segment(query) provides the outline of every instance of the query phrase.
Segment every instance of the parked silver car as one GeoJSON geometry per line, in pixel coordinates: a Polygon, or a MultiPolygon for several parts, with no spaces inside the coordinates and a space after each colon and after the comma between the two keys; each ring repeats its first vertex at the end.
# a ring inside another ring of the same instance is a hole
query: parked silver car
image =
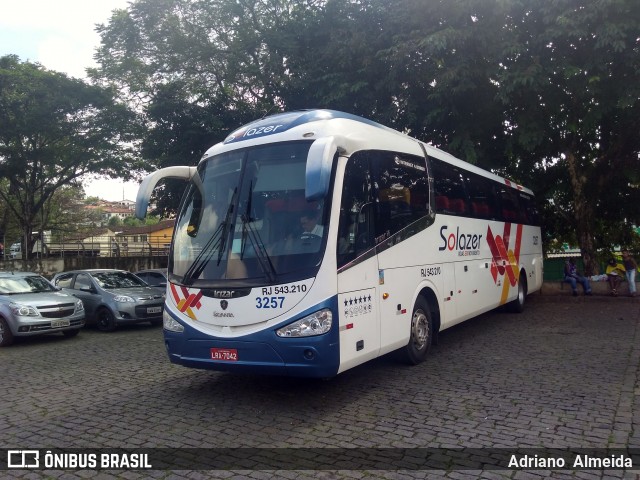
{"type": "Polygon", "coordinates": [[[0,347],[10,345],[16,336],[30,336],[58,332],[62,332],[66,337],[76,336],[85,323],[85,313],[82,301],[77,298],[54,287],[50,282],[40,275],[29,272],[0,272],[0,347]]]}
{"type": "Polygon", "coordinates": [[[87,322],[94,322],[100,331],[113,331],[118,325],[132,323],[149,322],[153,325],[161,325],[164,305],[164,294],[157,289],[149,286],[143,281],[130,272],[122,270],[108,269],[93,269],[87,270],[68,271],[54,275],[52,282],[55,286],[69,291],[82,300],[86,309],[87,322]]]}

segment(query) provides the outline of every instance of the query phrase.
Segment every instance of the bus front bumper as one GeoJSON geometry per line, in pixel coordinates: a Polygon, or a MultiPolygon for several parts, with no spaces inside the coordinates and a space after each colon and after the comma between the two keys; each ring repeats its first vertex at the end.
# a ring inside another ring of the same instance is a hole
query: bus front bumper
{"type": "Polygon", "coordinates": [[[338,338],[338,326],[336,321],[329,333],[322,335],[297,338],[280,338],[275,333],[275,328],[233,339],[213,337],[184,324],[184,332],[176,332],[163,330],[166,349],[171,362],[188,367],[246,374],[257,374],[319,378],[327,378],[335,376],[338,372],[340,360],[338,338]]]}

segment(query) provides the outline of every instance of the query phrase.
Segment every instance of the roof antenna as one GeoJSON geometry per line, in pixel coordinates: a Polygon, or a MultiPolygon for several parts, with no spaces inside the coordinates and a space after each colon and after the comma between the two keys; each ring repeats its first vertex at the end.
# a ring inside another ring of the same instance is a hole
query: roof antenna
{"type": "Polygon", "coordinates": [[[273,111],[277,108],[275,104],[273,104],[265,113],[261,118],[261,120],[265,118],[273,111]]]}

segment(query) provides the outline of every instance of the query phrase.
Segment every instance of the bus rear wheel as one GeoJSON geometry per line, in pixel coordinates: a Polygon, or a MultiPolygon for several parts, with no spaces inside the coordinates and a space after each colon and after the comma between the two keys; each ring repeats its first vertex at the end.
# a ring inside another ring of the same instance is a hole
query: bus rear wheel
{"type": "Polygon", "coordinates": [[[432,343],[433,335],[433,324],[427,302],[422,297],[418,297],[413,310],[409,342],[404,349],[404,357],[409,364],[416,365],[424,361],[428,353],[432,343]]]}
{"type": "Polygon", "coordinates": [[[518,282],[518,293],[516,299],[512,301],[508,304],[508,307],[511,312],[518,313],[522,313],[524,310],[525,300],[527,293],[527,289],[526,276],[523,270],[520,275],[518,282]]]}

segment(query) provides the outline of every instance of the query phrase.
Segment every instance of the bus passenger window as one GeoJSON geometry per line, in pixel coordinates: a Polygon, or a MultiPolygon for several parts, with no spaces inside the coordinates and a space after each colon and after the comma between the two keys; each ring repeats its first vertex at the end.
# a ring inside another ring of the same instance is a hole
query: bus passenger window
{"type": "MultiPolygon", "coordinates": [[[[376,191],[376,237],[379,242],[401,231],[429,214],[429,189],[425,159],[421,157],[402,153],[390,152],[374,152],[372,163],[372,174],[376,191]]],[[[415,229],[411,231],[415,233],[415,229]]]]}
{"type": "Polygon", "coordinates": [[[498,200],[496,195],[494,181],[471,172],[466,172],[466,187],[469,194],[471,207],[470,213],[472,217],[482,219],[498,219],[502,217],[501,212],[498,206],[498,200]]]}
{"type": "Polygon", "coordinates": [[[463,215],[468,213],[467,202],[467,194],[462,174],[457,168],[439,160],[432,158],[434,177],[436,208],[437,213],[453,215],[463,215]]]}

